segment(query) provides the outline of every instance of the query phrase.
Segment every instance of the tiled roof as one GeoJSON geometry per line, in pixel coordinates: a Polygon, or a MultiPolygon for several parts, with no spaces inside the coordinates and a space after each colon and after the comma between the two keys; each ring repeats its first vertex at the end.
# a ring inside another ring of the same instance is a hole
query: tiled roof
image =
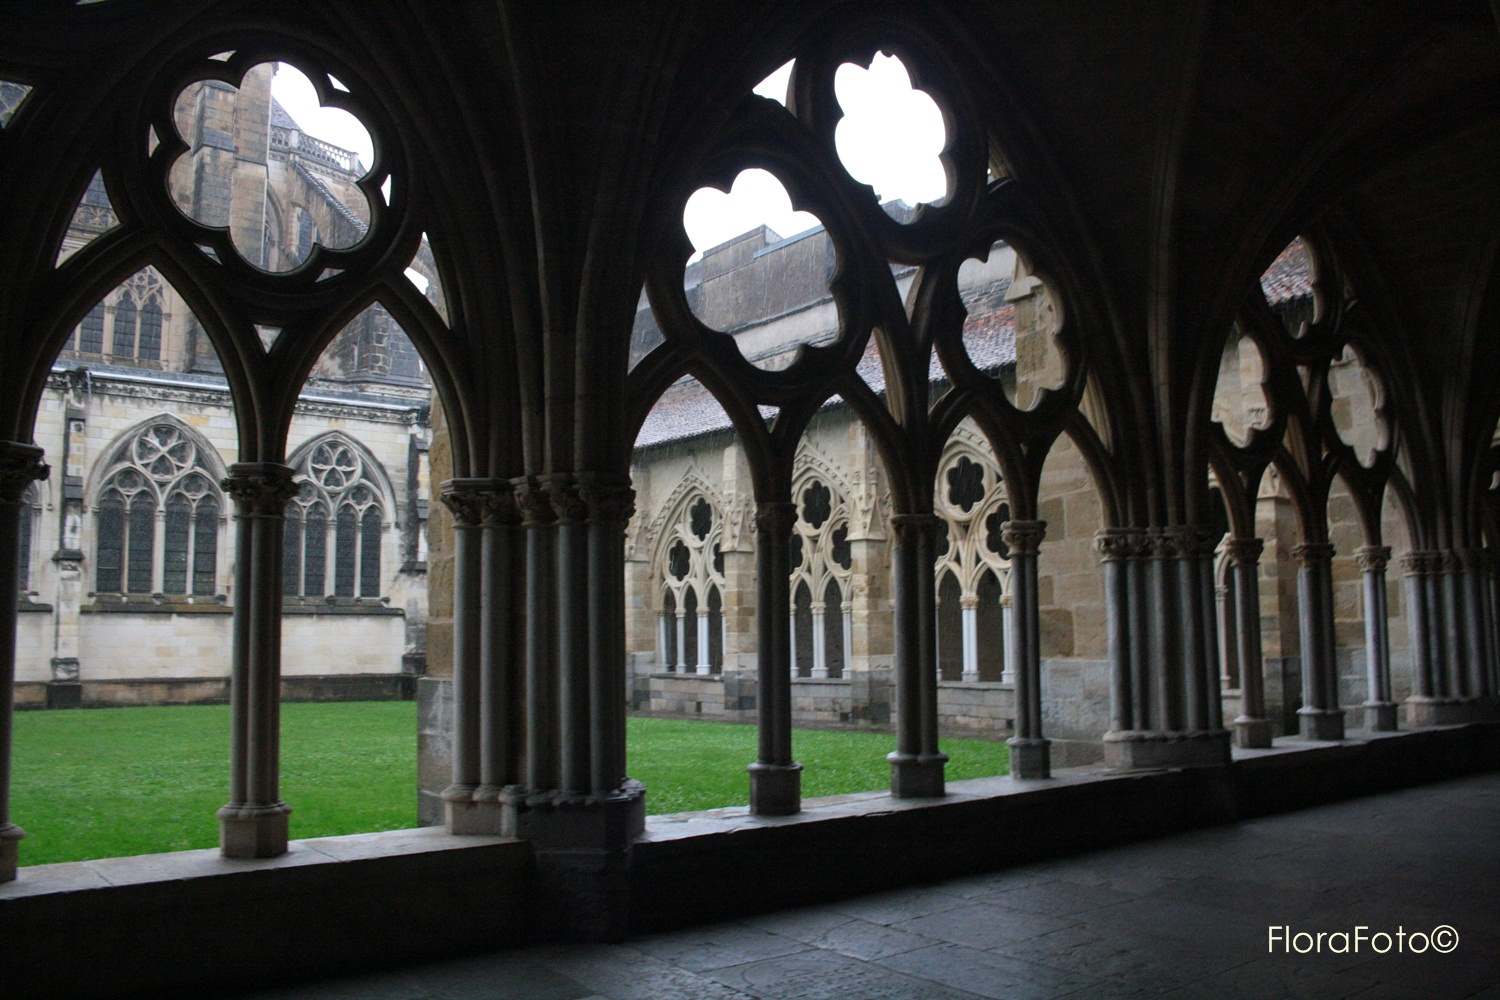
{"type": "Polygon", "coordinates": [[[1302,238],[1298,237],[1284,249],[1272,263],[1260,280],[1263,291],[1269,303],[1274,306],[1293,299],[1312,295],[1312,266],[1311,257],[1302,238]]]}
{"type": "MultiPolygon", "coordinates": [[[[636,440],[636,447],[649,447],[730,430],[731,422],[717,400],[697,380],[687,379],[671,387],[649,414],[636,440]]],[[[1015,363],[1016,351],[1013,307],[1007,306],[993,312],[970,318],[965,323],[963,338],[970,358],[981,371],[996,372],[1015,363]]],[[[885,395],[886,381],[876,341],[872,337],[857,365],[857,373],[877,394],[885,395]]],[[[929,362],[929,378],[931,382],[945,381],[947,377],[935,352],[929,362]]],[[[777,412],[772,407],[760,407],[762,417],[769,419],[777,412]]],[[[830,401],[829,406],[843,405],[838,401],[830,401]]]]}
{"type": "Polygon", "coordinates": [[[270,123],[272,127],[292,129],[302,131],[300,126],[279,102],[273,97],[271,101],[271,116],[270,123]]]}

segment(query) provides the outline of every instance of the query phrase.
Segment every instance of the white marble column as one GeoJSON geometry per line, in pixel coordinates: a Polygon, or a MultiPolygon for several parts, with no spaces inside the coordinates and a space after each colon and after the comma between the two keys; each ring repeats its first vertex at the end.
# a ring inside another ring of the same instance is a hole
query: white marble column
{"type": "Polygon", "coordinates": [[[0,884],[16,879],[19,843],[26,833],[11,821],[9,816],[15,667],[17,643],[17,593],[19,581],[19,530],[22,499],[31,482],[48,478],[49,467],[42,462],[43,450],[33,445],[14,442],[0,442],[0,574],[10,581],[7,599],[0,603],[0,884]]]}
{"type": "Polygon", "coordinates": [[[697,655],[696,673],[700,675],[707,675],[711,673],[710,618],[708,610],[704,607],[700,607],[696,613],[697,655]]]}
{"type": "Polygon", "coordinates": [[[816,602],[811,605],[811,643],[813,660],[810,674],[812,678],[827,679],[828,673],[825,626],[826,606],[820,602],[816,602]]]}
{"type": "Polygon", "coordinates": [[[961,680],[976,683],[979,679],[978,597],[974,595],[965,595],[961,601],[962,669],[961,680]]]}
{"type": "Polygon", "coordinates": [[[231,801],[219,809],[221,854],[230,858],[265,858],[286,853],[290,807],[279,796],[279,733],[283,534],[285,505],[296,492],[294,470],[277,462],[233,464],[221,486],[232,496],[236,507],[236,573],[233,613],[232,665],[230,683],[231,717],[231,801]]]}

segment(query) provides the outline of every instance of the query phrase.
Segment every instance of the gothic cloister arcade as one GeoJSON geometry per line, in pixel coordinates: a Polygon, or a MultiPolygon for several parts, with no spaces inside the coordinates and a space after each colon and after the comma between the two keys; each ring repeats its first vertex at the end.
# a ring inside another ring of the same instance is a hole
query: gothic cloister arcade
{"type": "MultiPolygon", "coordinates": [[[[103,294],[149,265],[183,297],[219,356],[234,400],[238,451],[221,484],[234,524],[215,557],[232,565],[232,764],[219,821],[224,870],[292,880],[312,849],[290,845],[278,773],[278,691],[289,528],[306,532],[317,498],[297,498],[288,436],[299,387],[344,324],[378,302],[411,338],[434,385],[442,515],[433,520],[421,780],[444,828],[368,849],[374,867],[239,900],[228,875],[181,885],[280,926],[349,906],[361,917],[287,957],[291,970],[486,944],[537,932],[519,912],[549,912],[549,932],[596,936],[848,890],[859,868],[891,881],[983,862],[1004,827],[1006,850],[1055,850],[1310,801],[1309,784],[1276,775],[1314,767],[1325,795],[1494,764],[1499,681],[1500,267],[1500,30],[1487,3],[1250,4],[1226,3],[701,4],[255,3],[55,2],[5,4],[0,131],[0,567],[17,572],[21,524],[47,491],[48,461],[32,432],[51,363],[103,294]],[[237,88],[253,66],[291,62],[375,137],[375,163],[358,183],[371,219],[352,241],[317,242],[287,270],[268,270],[253,197],[227,189],[222,219],[184,215],[169,197],[169,177],[198,155],[174,125],[173,104],[189,84],[237,88]],[[627,618],[641,612],[664,656],[694,675],[748,671],[759,738],[740,827],[652,826],[626,756],[627,618]],[[788,288],[810,274],[827,287],[830,337],[807,335],[773,356],[714,311],[682,223],[686,199],[749,168],[769,170],[827,235],[798,244],[752,302],[763,321],[789,312],[788,288]],[[889,628],[891,797],[839,824],[789,821],[803,809],[793,731],[793,681],[857,673],[871,616],[889,628]],[[943,112],[945,194],[913,210],[891,211],[840,160],[835,70],[893,53],[943,112]],[[742,454],[729,476],[668,486],[644,529],[645,603],[626,608],[633,448],[654,407],[687,377],[721,407],[742,454]],[[1098,607],[1105,773],[1054,779],[1044,614],[1064,576],[1098,607]],[[1011,775],[999,790],[951,795],[939,742],[939,684],[957,675],[1012,691],[1011,775]],[[798,449],[832,401],[849,414],[881,483],[837,477],[798,449]],[[964,275],[1012,252],[1013,351],[1003,378],[964,275]],[[1000,590],[1002,652],[952,654],[942,628],[1000,590]],[[63,234],[99,172],[118,225],[59,261],[63,234]],[[414,900],[444,944],[392,938],[371,883],[414,900]],[[1269,548],[1288,554],[1285,648],[1263,649],[1269,548]],[[1276,725],[1258,665],[1276,656],[1299,707],[1276,725]],[[1305,254],[1311,290],[1289,307],[1274,266],[1289,245],[1305,254]],[[426,246],[442,285],[441,310],[405,274],[426,246]],[[1063,477],[1097,523],[1061,524],[1063,477]],[[784,102],[751,90],[794,59],[784,102]],[[643,290],[654,334],[634,351],[643,290]]],[[[36,905],[88,920],[115,904],[28,880],[7,810],[17,613],[0,614],[0,882],[6,934],[36,905]]],[[[254,933],[213,973],[180,957],[181,977],[260,974],[254,933]]],[[[188,939],[210,951],[236,927],[201,900],[188,939]]],[[[120,949],[110,958],[126,991],[155,951],[120,949]]],[[[36,955],[57,948],[45,923],[32,923],[36,955]]]]}

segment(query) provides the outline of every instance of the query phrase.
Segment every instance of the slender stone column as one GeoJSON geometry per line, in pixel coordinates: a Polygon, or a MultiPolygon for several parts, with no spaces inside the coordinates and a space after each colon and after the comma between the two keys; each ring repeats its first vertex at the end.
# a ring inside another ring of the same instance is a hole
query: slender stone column
{"type": "Polygon", "coordinates": [[[670,671],[673,666],[669,654],[668,629],[675,626],[670,622],[667,613],[664,609],[657,614],[658,661],[662,672],[670,671]]]}
{"type": "Polygon", "coordinates": [[[945,794],[944,767],[948,757],[939,750],[937,735],[937,662],[936,601],[934,579],[935,533],[943,527],[939,519],[931,513],[896,514],[890,518],[895,542],[892,553],[894,590],[894,665],[897,711],[897,750],[889,755],[892,795],[899,798],[936,797],[945,794]]]}
{"type": "Polygon", "coordinates": [[[1404,585],[1412,662],[1412,693],[1408,703],[1408,723],[1415,725],[1426,724],[1418,720],[1420,704],[1435,697],[1436,687],[1429,637],[1431,610],[1427,600],[1427,578],[1431,573],[1432,553],[1414,549],[1403,554],[1400,561],[1404,576],[1404,585]]]}
{"type": "Polygon", "coordinates": [[[1002,536],[1010,550],[1013,612],[1010,642],[1015,651],[1016,734],[1009,740],[1012,777],[1026,779],[1050,777],[1050,743],[1042,733],[1040,638],[1037,560],[1040,544],[1045,534],[1046,522],[1038,520],[1012,520],[1003,525],[1002,536]]]}
{"type": "Polygon", "coordinates": [[[286,852],[290,809],[279,797],[279,727],[283,532],[285,506],[297,490],[292,469],[279,463],[235,463],[221,484],[236,502],[236,560],[231,683],[231,801],[219,809],[221,853],[228,858],[274,857],[286,852]]]}
{"type": "Polygon", "coordinates": [[[792,759],[790,682],[792,674],[790,634],[789,538],[798,513],[794,503],[782,501],[758,502],[755,516],[756,530],[758,665],[758,760],[750,765],[750,812],[762,815],[789,815],[800,811],[800,776],[802,767],[792,759]]]}
{"type": "Polygon", "coordinates": [[[1389,653],[1388,614],[1386,591],[1386,569],[1391,553],[1387,546],[1364,546],[1355,550],[1354,555],[1362,572],[1365,620],[1367,682],[1367,698],[1364,705],[1367,728],[1373,731],[1393,731],[1397,729],[1398,706],[1392,699],[1389,653]]]}
{"type": "Polygon", "coordinates": [[[604,797],[607,812],[623,814],[629,836],[638,835],[644,828],[644,787],[626,777],[626,755],[624,594],[618,584],[623,575],[625,531],[635,508],[635,491],[625,484],[587,481],[580,486],[580,496],[588,507],[589,553],[590,707],[593,765],[590,794],[604,797]]]}
{"type": "Polygon", "coordinates": [[[811,605],[811,643],[813,660],[810,675],[814,678],[824,679],[828,678],[827,649],[825,629],[826,604],[820,602],[816,602],[811,605]]]}
{"type": "Polygon", "coordinates": [[[1265,544],[1258,538],[1231,538],[1226,543],[1226,552],[1230,560],[1234,583],[1236,635],[1227,637],[1225,642],[1233,644],[1239,665],[1241,700],[1241,713],[1234,721],[1235,744],[1242,748],[1266,748],[1272,745],[1273,727],[1265,712],[1264,677],[1258,585],[1259,561],[1265,544]]]}
{"type": "Polygon", "coordinates": [[[1299,564],[1298,579],[1299,614],[1303,678],[1303,705],[1298,711],[1303,736],[1308,739],[1330,741],[1342,740],[1344,736],[1343,712],[1338,706],[1336,666],[1334,660],[1331,563],[1334,552],[1332,545],[1320,541],[1296,545],[1291,552],[1299,564]]]}
{"type": "Polygon", "coordinates": [[[1139,534],[1128,528],[1106,528],[1096,532],[1093,543],[1103,565],[1106,624],[1106,642],[1110,666],[1110,731],[1105,740],[1136,731],[1132,642],[1131,637],[1132,622],[1129,583],[1130,564],[1139,548],[1139,534]]]}
{"type": "Polygon", "coordinates": [[[474,796],[480,784],[482,667],[483,547],[482,524],[490,498],[494,495],[494,481],[482,479],[460,479],[444,482],[440,498],[452,513],[454,533],[453,676],[454,718],[452,780],[442,793],[446,830],[455,834],[498,832],[488,828],[482,810],[475,807],[474,796]]]}
{"type": "Polygon", "coordinates": [[[1185,547],[1191,570],[1187,577],[1190,587],[1189,594],[1196,593],[1197,597],[1193,627],[1193,654],[1198,682],[1197,713],[1200,720],[1197,731],[1211,736],[1225,732],[1222,699],[1221,670],[1214,599],[1214,553],[1221,536],[1206,527],[1190,526],[1185,531],[1188,540],[1185,547]]]}
{"type": "Polygon", "coordinates": [[[962,680],[972,682],[979,681],[978,650],[978,596],[968,595],[962,598],[961,609],[962,653],[962,680]]]}
{"type": "Polygon", "coordinates": [[[686,612],[684,608],[679,607],[674,612],[676,636],[676,663],[668,668],[682,674],[688,672],[686,661],[686,612]]]}
{"type": "Polygon", "coordinates": [[[554,567],[556,514],[548,494],[525,477],[513,481],[522,516],[522,528],[525,539],[525,603],[526,621],[524,651],[526,754],[521,788],[516,789],[516,796],[525,798],[513,805],[549,804],[558,783],[557,761],[558,751],[556,651],[553,640],[556,624],[556,587],[554,567]]]}
{"type": "Polygon", "coordinates": [[[22,829],[9,820],[15,665],[17,642],[17,594],[19,586],[19,528],[23,496],[32,482],[48,478],[50,469],[42,460],[43,450],[37,446],[13,442],[0,442],[0,574],[10,581],[0,606],[0,884],[16,879],[19,841],[26,835],[22,829]]]}
{"type": "Polygon", "coordinates": [[[1491,683],[1488,613],[1485,586],[1487,555],[1481,548],[1459,550],[1461,597],[1464,622],[1464,657],[1467,670],[1468,690],[1471,696],[1480,700],[1481,713],[1495,693],[1491,683]]]}
{"type": "Polygon", "coordinates": [[[709,613],[705,607],[700,607],[696,613],[697,645],[697,655],[696,674],[707,675],[711,673],[710,652],[710,622],[709,613]]]}
{"type": "MultiPolygon", "coordinates": [[[[1236,630],[1222,628],[1219,635],[1220,679],[1221,687],[1225,689],[1238,689],[1241,674],[1236,645],[1236,630]]],[[[1215,621],[1222,623],[1232,622],[1237,605],[1230,600],[1230,585],[1216,583],[1214,589],[1215,611],[1215,621]]]]}
{"type": "Polygon", "coordinates": [[[1013,614],[1013,599],[1008,589],[1000,598],[1001,610],[1002,671],[1000,681],[1005,684],[1014,684],[1014,670],[1013,655],[1008,639],[1011,629],[1011,621],[1013,614]]]}

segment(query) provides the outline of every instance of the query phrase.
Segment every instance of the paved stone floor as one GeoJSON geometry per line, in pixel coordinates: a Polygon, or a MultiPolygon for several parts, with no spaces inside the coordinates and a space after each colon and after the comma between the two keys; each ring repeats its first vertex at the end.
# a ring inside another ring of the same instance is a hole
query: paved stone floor
{"type": "Polygon", "coordinates": [[[1305,998],[1309,1000],[1479,997],[1500,1000],[1500,774],[1489,774],[996,873],[609,945],[536,947],[249,995],[262,1000],[647,1000],[757,998],[1103,998],[1153,996],[1180,998],[1305,998]],[[1291,946],[1317,947],[1304,933],[1346,932],[1347,942],[1325,936],[1322,951],[1298,954],[1291,946]],[[1271,948],[1271,926],[1287,928],[1288,946],[1271,948]],[[1449,941],[1437,928],[1447,925],[1458,934],[1456,949],[1438,953],[1449,941]],[[1354,943],[1360,925],[1374,940],[1354,943]]]}

